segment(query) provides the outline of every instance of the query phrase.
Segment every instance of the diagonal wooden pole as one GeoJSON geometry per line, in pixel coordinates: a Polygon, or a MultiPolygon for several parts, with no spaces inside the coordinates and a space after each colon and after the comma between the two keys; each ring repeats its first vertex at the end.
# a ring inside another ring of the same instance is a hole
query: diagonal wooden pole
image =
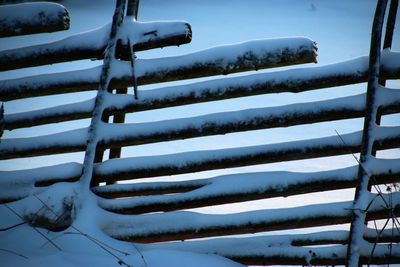
{"type": "Polygon", "coordinates": [[[115,12],[113,18],[112,26],[108,43],[106,50],[100,79],[100,83],[95,101],[95,105],[88,133],[88,139],[83,166],[83,172],[80,181],[84,188],[89,188],[90,186],[93,174],[93,170],[96,154],[96,150],[98,143],[98,135],[99,127],[102,122],[103,111],[105,110],[104,102],[112,77],[112,65],[115,58],[115,53],[118,36],[118,32],[123,23],[126,0],[117,0],[115,12]]]}
{"type": "MultiPolygon", "coordinates": [[[[126,16],[132,17],[136,22],[139,8],[139,0],[128,0],[126,16]]],[[[133,49],[133,45],[128,40],[128,45],[130,49],[130,54],[132,70],[132,74],[134,81],[133,83],[134,87],[134,95],[137,100],[137,80],[134,71],[134,62],[136,58],[133,49]]],[[[122,149],[121,146],[117,148],[111,148],[109,152],[109,159],[120,158],[122,149]]],[[[125,113],[121,114],[117,114],[113,116],[113,123],[125,123],[125,113]]],[[[101,162],[103,157],[104,150],[98,149],[96,153],[96,158],[95,162],[101,162]]],[[[117,88],[115,91],[116,94],[127,94],[129,88],[124,87],[120,88],[117,88]]],[[[103,121],[108,122],[110,116],[103,117],[103,121]]]]}
{"type": "Polygon", "coordinates": [[[363,239],[365,228],[365,223],[368,203],[370,202],[369,195],[369,172],[365,169],[365,165],[372,156],[373,152],[374,134],[376,127],[376,120],[378,112],[377,96],[379,85],[380,64],[381,42],[383,23],[388,0],[379,0],[376,9],[372,28],[371,41],[369,64],[369,72],[367,90],[366,112],[365,116],[360,157],[359,164],[357,185],[353,204],[352,219],[350,230],[349,242],[347,252],[347,267],[358,267],[360,264],[360,258],[366,241],[363,239]]]}

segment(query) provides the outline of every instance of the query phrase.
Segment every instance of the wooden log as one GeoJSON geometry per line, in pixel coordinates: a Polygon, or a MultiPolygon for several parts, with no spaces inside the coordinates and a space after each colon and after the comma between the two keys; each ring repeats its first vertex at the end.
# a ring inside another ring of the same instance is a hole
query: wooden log
{"type": "MultiPolygon", "coordinates": [[[[351,221],[352,201],[342,202],[324,204],[317,204],[299,207],[252,211],[232,214],[216,215],[182,211],[176,212],[149,214],[139,216],[131,215],[122,215],[113,219],[105,226],[104,231],[114,238],[126,241],[145,243],[160,242],[208,237],[243,234],[271,231],[323,226],[348,223],[351,221]]],[[[386,218],[391,215],[391,210],[386,208],[382,199],[378,196],[370,206],[367,218],[369,220],[373,220],[386,218]]],[[[400,198],[399,193],[395,193],[391,196],[393,201],[393,212],[394,216],[400,215],[400,198]]],[[[385,201],[389,201],[389,195],[383,195],[385,201]]],[[[373,197],[371,194],[371,201],[373,197]]]]}
{"type": "MultiPolygon", "coordinates": [[[[312,40],[305,38],[286,38],[284,39],[271,39],[250,41],[238,44],[217,47],[180,56],[152,59],[139,59],[135,62],[135,66],[138,85],[156,83],[195,78],[254,70],[298,64],[316,62],[316,47],[312,40]]],[[[97,89],[101,71],[100,66],[89,69],[52,74],[41,75],[0,81],[0,99],[4,101],[37,96],[92,90],[97,89]]],[[[129,63],[119,62],[119,71],[111,83],[109,88],[132,87],[132,78],[131,67],[129,63]]]]}
{"type": "MultiPolygon", "coordinates": [[[[158,89],[142,91],[139,99],[137,100],[129,96],[109,96],[105,113],[111,115],[175,106],[254,95],[283,92],[300,92],[367,81],[368,61],[367,56],[362,58],[320,67],[287,70],[270,73],[262,73],[224,79],[203,82],[180,86],[166,87],[158,89]]],[[[89,118],[93,111],[94,99],[52,108],[13,114],[5,114],[5,129],[12,129],[71,120],[89,118]]],[[[400,58],[388,67],[384,73],[386,77],[400,77],[400,58]]],[[[390,53],[389,57],[398,57],[398,55],[390,53]]]]}
{"type": "Polygon", "coordinates": [[[126,197],[156,195],[169,194],[182,193],[187,192],[201,188],[212,183],[211,179],[198,179],[194,180],[190,180],[173,182],[148,182],[129,184],[116,184],[101,186],[92,187],[92,191],[101,197],[109,199],[126,197]]]}
{"type": "Polygon", "coordinates": [[[360,248],[364,242],[363,237],[367,214],[366,208],[368,204],[364,201],[367,199],[371,189],[369,185],[370,176],[366,168],[367,165],[376,152],[373,148],[375,140],[375,132],[377,132],[377,127],[376,123],[378,115],[379,102],[378,97],[380,71],[381,40],[387,4],[389,0],[379,0],[376,9],[372,28],[369,64],[369,70],[365,114],[360,154],[359,166],[357,180],[357,184],[355,192],[350,230],[349,241],[347,252],[347,261],[346,266],[351,267],[358,267],[360,264],[360,259],[361,255],[360,248]]]}
{"type": "MultiPolygon", "coordinates": [[[[95,178],[96,182],[107,182],[159,176],[179,174],[226,168],[239,167],[260,164],[332,156],[359,152],[361,141],[361,132],[354,132],[354,133],[342,135],[345,144],[336,136],[274,144],[235,148],[216,150],[209,150],[188,152],[166,155],[129,158],[114,160],[109,160],[95,166],[95,178]]],[[[380,149],[386,149],[400,147],[400,136],[399,132],[400,128],[394,128],[377,134],[376,139],[375,148],[380,149]]]]}
{"type": "MultiPolygon", "coordinates": [[[[20,48],[0,51],[0,71],[16,69],[70,61],[86,59],[102,59],[104,55],[104,51],[107,44],[107,40],[111,27],[111,23],[92,31],[76,34],[55,42],[20,48]],[[81,42],[84,38],[85,42],[81,42]]],[[[136,42],[133,46],[136,52],[150,49],[185,44],[190,42],[192,37],[191,26],[185,22],[151,22],[145,23],[133,22],[127,23],[125,32],[136,35],[136,42]]],[[[127,44],[123,42],[118,42],[116,55],[117,54],[119,58],[128,59],[126,55],[130,49],[128,48],[127,44]]]]}
{"type": "Polygon", "coordinates": [[[59,4],[47,2],[40,3],[25,3],[0,6],[0,37],[7,37],[40,33],[68,30],[70,25],[69,13],[65,7],[59,4]]]}
{"type": "Polygon", "coordinates": [[[0,189],[0,204],[10,202],[24,198],[29,195],[30,195],[36,184],[43,180],[44,181],[51,179],[54,183],[59,182],[74,182],[78,180],[82,172],[82,164],[76,163],[66,163],[47,167],[43,167],[31,169],[11,171],[0,171],[0,189]]]}
{"type": "MultiPolygon", "coordinates": [[[[120,158],[122,149],[121,147],[118,147],[110,149],[109,154],[109,159],[118,158],[120,158]]],[[[113,123],[116,124],[116,123],[120,124],[125,122],[125,114],[115,114],[113,117],[113,123]]],[[[116,94],[127,94],[128,90],[128,88],[120,88],[116,89],[116,94]]],[[[130,3],[129,1],[128,3],[130,3]]]]}
{"type": "MultiPolygon", "coordinates": [[[[347,144],[342,143],[338,136],[276,144],[218,150],[188,152],[162,156],[153,156],[110,160],[95,166],[95,175],[96,183],[103,182],[109,182],[157,176],[170,175],[225,168],[236,167],[283,161],[295,160],[352,153],[356,153],[360,150],[361,136],[361,132],[357,132],[352,134],[341,135],[347,144]]],[[[395,128],[393,132],[378,133],[375,146],[378,149],[388,149],[400,146],[400,136],[395,128]]],[[[44,186],[55,183],[63,179],[64,176],[61,174],[55,178],[49,175],[35,181],[35,186],[44,186]]],[[[24,176],[29,177],[30,169],[24,176]]]]}
{"type": "MultiPolygon", "coordinates": [[[[287,256],[287,257],[280,255],[280,252],[286,248],[278,248],[272,253],[268,255],[264,255],[261,253],[257,255],[253,254],[242,254],[238,253],[237,255],[223,254],[220,255],[245,265],[258,265],[262,266],[273,265],[297,265],[308,266],[308,264],[315,266],[331,266],[346,265],[346,256],[338,256],[339,252],[343,251],[343,247],[338,247],[338,252],[326,253],[322,255],[318,255],[318,250],[314,249],[302,249],[303,254],[300,256],[287,256]]],[[[390,248],[386,245],[378,245],[377,248],[380,252],[372,256],[368,255],[362,256],[360,258],[360,263],[364,265],[372,264],[381,265],[385,265],[398,264],[400,261],[400,257],[397,253],[390,255],[390,248]]],[[[400,246],[396,245],[392,245],[394,250],[400,250],[400,246]]],[[[298,249],[293,249],[294,253],[299,254],[298,249]]]]}
{"type": "MultiPolygon", "coordinates": [[[[198,253],[215,254],[230,258],[243,264],[254,265],[267,265],[278,264],[277,260],[279,260],[281,265],[295,264],[296,265],[306,265],[310,264],[323,265],[322,261],[327,264],[331,265],[335,263],[344,264],[346,256],[344,246],[316,247],[310,247],[302,248],[299,244],[304,244],[302,246],[310,246],[340,244],[344,245],[347,244],[349,231],[326,231],[322,232],[305,234],[275,235],[251,237],[233,238],[218,238],[210,240],[202,240],[186,242],[172,242],[156,244],[146,244],[147,248],[152,249],[152,248],[172,250],[186,251],[198,253]]],[[[392,229],[387,229],[380,234],[379,242],[397,242],[400,237],[397,233],[392,237],[392,229]]],[[[368,229],[364,238],[370,242],[374,242],[377,237],[375,229],[368,229]]],[[[385,254],[380,251],[371,258],[371,263],[385,258],[385,254]]],[[[388,258],[390,249],[387,245],[386,255],[387,260],[393,263],[397,263],[396,255],[392,258],[388,258]]],[[[365,255],[363,263],[368,263],[367,258],[365,255]]],[[[378,250],[384,247],[378,243],[378,250]]],[[[393,250],[399,245],[394,245],[393,250]]]]}
{"type": "MultiPolygon", "coordinates": [[[[193,191],[175,195],[135,197],[128,199],[120,199],[104,200],[100,202],[100,206],[109,211],[122,214],[139,214],[164,211],[163,212],[188,209],[254,200],[288,196],[333,190],[352,188],[356,187],[356,168],[352,168],[351,171],[347,169],[315,173],[292,173],[280,172],[276,173],[272,172],[229,175],[204,180],[205,185],[193,191]],[[230,184],[241,184],[241,188],[232,188],[230,184]],[[251,181],[250,185],[245,181],[251,181]]],[[[104,186],[91,189],[96,193],[103,192],[99,195],[116,198],[125,197],[129,195],[129,189],[135,189],[134,185],[119,184],[114,187],[121,190],[106,191],[113,186],[104,186]],[[127,187],[126,191],[123,187],[127,187]]],[[[385,184],[399,181],[400,169],[398,166],[396,171],[392,169],[389,174],[387,169],[372,176],[372,184],[385,184]]],[[[203,181],[192,181],[192,186],[200,184],[203,181]]],[[[182,186],[190,185],[189,181],[183,181],[182,186]]],[[[155,184],[151,187],[155,188],[155,184]]]]}
{"type": "MultiPolygon", "coordinates": [[[[361,95],[307,103],[293,104],[279,107],[261,108],[219,113],[187,118],[155,122],[118,125],[113,124],[103,125],[98,137],[99,139],[98,148],[102,150],[110,148],[119,148],[125,146],[136,145],[214,135],[278,127],[285,127],[304,124],[361,117],[364,115],[365,97],[362,93],[361,95]]],[[[0,147],[0,159],[35,156],[80,151],[85,149],[87,127],[62,133],[28,138],[4,139],[0,147]],[[69,137],[69,141],[60,141],[65,139],[69,137]]],[[[399,95],[394,89],[385,94],[391,96],[381,107],[383,114],[388,114],[400,112],[400,99],[399,95]]]]}

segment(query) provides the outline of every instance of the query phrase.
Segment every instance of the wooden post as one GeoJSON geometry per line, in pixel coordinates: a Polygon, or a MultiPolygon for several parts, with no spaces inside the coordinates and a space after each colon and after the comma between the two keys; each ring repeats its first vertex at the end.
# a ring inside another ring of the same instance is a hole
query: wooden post
{"type": "Polygon", "coordinates": [[[350,231],[349,242],[347,252],[347,267],[358,267],[360,263],[361,252],[362,248],[365,244],[364,238],[363,240],[365,224],[367,213],[366,209],[369,201],[369,185],[370,175],[364,166],[372,155],[373,149],[375,124],[377,117],[377,91],[379,87],[380,62],[381,44],[382,28],[387,4],[388,0],[379,0],[376,8],[372,30],[369,66],[369,73],[367,91],[366,111],[362,138],[361,151],[358,174],[358,179],[353,206],[352,217],[350,231]]]}

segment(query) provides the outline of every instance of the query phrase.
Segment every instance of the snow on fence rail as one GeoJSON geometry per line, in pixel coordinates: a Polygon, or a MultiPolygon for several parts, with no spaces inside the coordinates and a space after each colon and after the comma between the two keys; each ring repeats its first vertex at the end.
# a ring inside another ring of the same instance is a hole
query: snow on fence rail
{"type": "MultiPolygon", "coordinates": [[[[315,173],[268,172],[232,174],[202,179],[167,182],[146,181],[124,184],[112,184],[113,182],[261,164],[356,153],[361,152],[362,131],[346,134],[280,143],[139,157],[102,159],[104,150],[153,143],[231,133],[364,117],[367,109],[366,93],[320,101],[216,113],[188,118],[142,123],[123,124],[100,122],[93,126],[50,135],[25,138],[4,138],[0,140],[0,159],[8,159],[84,151],[92,157],[95,148],[95,159],[89,163],[69,163],[33,169],[0,172],[0,203],[21,205],[32,196],[43,194],[61,184],[76,184],[91,176],[91,189],[96,195],[96,205],[107,212],[101,223],[104,232],[117,239],[144,243],[253,233],[350,223],[352,219],[353,203],[349,201],[281,209],[263,210],[221,215],[203,214],[181,210],[223,204],[357,187],[357,166],[315,173]],[[93,128],[97,129],[98,135],[93,136],[93,128]],[[91,147],[88,151],[88,139],[91,147]]],[[[89,58],[102,59],[110,36],[118,35],[119,40],[111,46],[116,52],[114,56],[108,53],[104,62],[111,65],[110,77],[104,77],[107,68],[99,67],[83,70],[33,76],[0,81],[0,100],[4,101],[99,89],[101,74],[103,82],[110,81],[108,91],[101,93],[104,101],[99,109],[99,97],[85,101],[27,112],[11,113],[6,110],[1,122],[4,129],[8,130],[93,117],[95,107],[102,112],[103,120],[107,121],[109,116],[119,115],[122,122],[126,113],[255,95],[285,92],[299,92],[366,82],[370,74],[367,56],[326,66],[292,69],[164,87],[140,92],[137,96],[114,94],[111,90],[131,86],[158,83],[291,65],[316,62],[316,46],[314,41],[303,37],[257,40],[213,48],[181,56],[152,59],[135,59],[134,51],[188,43],[192,34],[190,24],[178,21],[141,23],[134,20],[122,20],[123,1],[117,1],[118,20],[89,32],[78,34],[50,44],[0,51],[0,71],[89,58]]],[[[345,264],[347,245],[349,241],[349,230],[297,235],[173,242],[149,245],[155,247],[219,254],[246,264],[345,264]]],[[[400,242],[400,234],[393,229],[387,229],[378,233],[373,229],[366,229],[363,234],[366,241],[380,243],[376,247],[371,243],[360,254],[360,261],[366,263],[400,263],[400,248],[396,244],[390,248],[383,243],[400,242]]],[[[400,194],[368,193],[367,221],[400,216],[400,194]]],[[[400,160],[371,158],[364,167],[370,176],[370,185],[400,182],[400,160]]],[[[400,127],[378,127],[374,133],[374,151],[400,147],[400,127]]],[[[381,115],[400,113],[400,94],[397,90],[379,87],[377,99],[381,115]]],[[[398,79],[400,75],[400,53],[385,49],[380,60],[380,79],[398,79]]],[[[69,226],[70,221],[57,222],[43,214],[44,219],[31,221],[33,225],[59,231],[69,226]]],[[[26,210],[26,218],[33,215],[26,210]]],[[[136,12],[129,10],[130,16],[136,12]]]]}
{"type": "MultiPolygon", "coordinates": [[[[236,132],[263,129],[277,127],[287,127],[301,124],[355,118],[363,116],[365,112],[365,94],[360,95],[315,102],[294,104],[285,106],[242,110],[238,111],[219,113],[187,118],[146,123],[118,124],[102,124],[99,136],[99,148],[105,149],[109,148],[152,143],[236,132]]],[[[26,138],[6,139],[0,144],[0,159],[6,159],[14,157],[24,157],[81,151],[85,150],[86,144],[86,135],[89,128],[83,128],[50,135],[26,138]]],[[[400,93],[395,90],[387,89],[384,93],[383,101],[381,103],[381,113],[386,115],[400,112],[400,93]]],[[[7,124],[7,115],[5,120],[7,124]]]]}
{"type": "Polygon", "coordinates": [[[48,3],[25,3],[10,5],[4,5],[0,6],[0,37],[6,37],[31,34],[39,33],[60,31],[69,29],[69,15],[67,9],[63,6],[59,4],[46,2],[48,3]]]}
{"type": "MultiPolygon", "coordinates": [[[[261,210],[231,214],[216,215],[182,211],[175,211],[167,213],[157,214],[147,214],[139,216],[125,215],[121,217],[116,216],[111,218],[104,230],[113,237],[118,239],[139,242],[159,242],[200,238],[205,237],[232,235],[270,231],[291,229],[349,223],[351,221],[352,205],[352,201],[344,202],[322,204],[317,204],[292,208],[285,208],[266,210],[261,210]]],[[[395,193],[390,196],[383,194],[381,199],[376,195],[370,194],[369,201],[375,200],[369,208],[368,213],[367,220],[386,219],[388,211],[385,204],[391,198],[393,205],[393,214],[398,217],[400,213],[400,193],[395,193]]]]}
{"type": "MultiPolygon", "coordinates": [[[[228,74],[259,69],[307,63],[316,62],[316,47],[314,42],[307,38],[286,38],[277,40],[273,39],[257,40],[226,46],[216,47],[201,51],[179,56],[151,59],[139,59],[135,61],[135,69],[138,85],[148,84],[204,77],[215,75],[228,74]]],[[[101,71],[101,66],[88,69],[52,74],[47,74],[8,80],[0,80],[0,99],[5,101],[22,98],[81,91],[94,90],[98,88],[101,71]]],[[[119,71],[113,76],[110,87],[117,88],[132,86],[132,80],[131,65],[127,62],[117,62],[119,71]]]]}
{"type": "MultiPolygon", "coordinates": [[[[16,69],[77,60],[88,59],[102,59],[104,50],[106,46],[111,27],[110,23],[94,30],[73,35],[62,40],[51,43],[0,51],[0,71],[16,69]]],[[[168,46],[185,44],[190,42],[192,34],[190,25],[185,22],[156,22],[142,23],[131,21],[124,26],[128,35],[131,30],[136,42],[133,46],[134,51],[139,51],[168,46]]],[[[116,52],[126,59],[128,47],[126,43],[120,42],[116,52]]]]}
{"type": "MultiPolygon", "coordinates": [[[[271,75],[267,73],[252,74],[244,77],[236,77],[195,83],[178,86],[160,88],[141,92],[140,99],[135,100],[126,95],[110,94],[105,104],[106,108],[105,113],[110,115],[183,105],[202,102],[213,101],[239,97],[271,93],[292,92],[298,92],[365,82],[367,78],[368,69],[367,56],[327,66],[279,71],[271,75]]],[[[4,128],[9,130],[18,128],[78,119],[90,118],[94,104],[94,99],[86,101],[27,112],[9,114],[5,117],[4,128]]],[[[400,53],[386,52],[383,58],[383,77],[388,79],[398,77],[400,73],[400,53]]]]}

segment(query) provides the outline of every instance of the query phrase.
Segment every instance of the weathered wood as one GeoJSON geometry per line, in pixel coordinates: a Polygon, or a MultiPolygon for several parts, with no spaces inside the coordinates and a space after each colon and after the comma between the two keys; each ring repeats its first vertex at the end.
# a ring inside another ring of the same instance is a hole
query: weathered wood
{"type": "MultiPolygon", "coordinates": [[[[118,158],[122,157],[121,156],[121,152],[122,148],[120,147],[113,147],[115,148],[111,148],[109,152],[109,159],[118,158]]],[[[115,114],[113,117],[113,124],[118,123],[120,124],[125,122],[125,114],[115,114]]],[[[127,94],[128,90],[128,88],[120,88],[116,89],[116,94],[127,94]]],[[[128,4],[130,3],[132,2],[128,2],[128,4]]]]}
{"type": "Polygon", "coordinates": [[[0,188],[3,188],[11,186],[17,190],[0,190],[0,203],[11,202],[25,197],[31,194],[32,190],[34,190],[35,183],[44,180],[52,179],[55,182],[74,182],[78,180],[82,172],[82,164],[73,162],[69,163],[31,169],[11,171],[0,171],[0,188]]]}
{"type": "MultiPolygon", "coordinates": [[[[214,254],[221,255],[248,265],[270,265],[274,264],[287,265],[307,265],[311,264],[322,265],[344,264],[346,256],[344,246],[316,247],[309,247],[303,248],[298,246],[308,246],[340,244],[345,245],[348,240],[349,231],[326,231],[317,233],[303,234],[258,236],[254,237],[230,238],[218,238],[210,240],[202,240],[187,242],[174,242],[151,244],[146,245],[149,249],[153,248],[186,251],[198,253],[214,254]]],[[[371,258],[372,262],[382,261],[385,257],[388,262],[395,263],[400,259],[393,253],[393,258],[388,258],[390,247],[378,244],[377,248],[377,253],[371,258]],[[385,248],[383,253],[381,248],[385,248]]],[[[381,234],[379,238],[380,242],[397,242],[400,237],[398,234],[392,237],[391,228],[381,234]]],[[[377,237],[375,229],[368,229],[365,239],[373,243],[377,237]]],[[[394,245],[392,251],[396,250],[399,245],[394,245]]],[[[364,263],[368,263],[367,257],[364,257],[364,263]]]]}
{"type": "Polygon", "coordinates": [[[93,111],[89,128],[88,128],[86,141],[84,161],[82,167],[82,174],[79,181],[86,190],[90,190],[94,169],[96,157],[96,152],[98,148],[99,137],[98,137],[102,123],[102,120],[104,108],[104,102],[106,101],[107,91],[109,90],[110,82],[113,78],[114,72],[117,62],[115,58],[116,46],[119,34],[123,26],[126,0],[117,0],[112,22],[111,32],[110,32],[104,57],[101,74],[93,111]]]}
{"type": "MultiPolygon", "coordinates": [[[[366,82],[368,70],[367,57],[335,64],[337,68],[332,69],[333,65],[309,68],[288,70],[271,73],[264,73],[204,82],[181,86],[167,87],[154,90],[142,91],[139,100],[130,97],[108,97],[111,101],[107,102],[105,113],[111,115],[189,104],[255,95],[282,92],[298,92],[362,82],[366,82]]],[[[94,100],[87,101],[34,111],[5,115],[5,129],[12,129],[71,120],[87,118],[91,116],[94,100]]],[[[385,77],[390,78],[400,77],[400,64],[386,68],[385,77]]],[[[394,54],[389,57],[398,56],[394,54]]]]}
{"type": "MultiPolygon", "coordinates": [[[[361,131],[354,134],[346,134],[341,136],[346,140],[346,145],[341,142],[338,136],[317,139],[269,145],[218,150],[190,152],[161,156],[153,156],[130,159],[120,159],[110,160],[106,166],[102,166],[104,163],[97,165],[95,171],[96,179],[96,183],[147,177],[178,174],[223,168],[237,167],[282,161],[294,160],[343,154],[356,153],[360,150],[361,136],[361,131]],[[159,162],[162,164],[152,166],[149,162],[159,162]],[[118,170],[113,169],[116,164],[122,165],[118,170]],[[125,165],[124,161],[128,161],[129,165],[125,165]]],[[[376,140],[376,148],[383,149],[398,147],[400,143],[400,135],[393,133],[376,140]]],[[[60,173],[56,176],[37,177],[35,186],[43,186],[52,184],[64,179],[65,175],[60,173]]],[[[19,175],[29,177],[30,169],[24,174],[19,175]]]]}
{"type": "MultiPolygon", "coordinates": [[[[145,243],[192,239],[197,238],[254,233],[270,231],[322,226],[348,223],[351,221],[352,205],[352,201],[344,202],[324,204],[317,204],[300,207],[253,211],[233,214],[215,215],[190,212],[175,212],[141,215],[142,216],[128,215],[118,217],[111,221],[103,230],[108,234],[117,239],[128,241],[145,243]],[[152,222],[157,221],[157,224],[149,224],[150,220],[152,222]]],[[[370,207],[367,217],[368,220],[373,220],[386,218],[392,212],[386,208],[382,200],[378,196],[370,207]]],[[[393,212],[394,216],[400,215],[400,201],[398,193],[393,195],[393,212]]]]}
{"type": "Polygon", "coordinates": [[[26,3],[7,5],[0,5],[0,37],[7,37],[40,33],[68,30],[70,25],[69,13],[65,7],[59,4],[47,2],[45,3],[26,3]]]}
{"type": "Polygon", "coordinates": [[[398,5],[399,4],[399,0],[391,0],[390,2],[390,6],[388,15],[387,22],[385,30],[385,36],[383,45],[383,49],[390,48],[392,47],[392,43],[394,30],[396,21],[398,5]]]}
{"type": "MultiPolygon", "coordinates": [[[[55,42],[14,49],[0,51],[0,71],[16,69],[70,61],[86,59],[103,59],[104,53],[107,43],[107,37],[111,28],[111,24],[108,24],[98,29],[88,32],[76,34],[55,42]]],[[[167,22],[132,23],[127,25],[137,30],[137,38],[136,42],[133,46],[136,51],[140,51],[190,43],[192,35],[191,26],[185,22],[167,22]],[[175,27],[176,31],[171,31],[169,27],[175,27]]],[[[130,49],[126,44],[119,42],[117,44],[116,53],[119,58],[128,59],[127,54],[130,49]]]]}
{"type": "MultiPolygon", "coordinates": [[[[298,173],[290,174],[283,173],[279,174],[269,173],[264,173],[265,183],[261,183],[256,187],[249,187],[245,185],[239,190],[225,190],[217,186],[219,190],[213,187],[213,183],[215,179],[207,179],[204,186],[198,188],[194,191],[180,194],[160,196],[147,196],[143,198],[137,197],[129,199],[123,199],[105,200],[100,202],[100,206],[109,211],[122,214],[140,214],[152,212],[181,210],[254,200],[288,196],[333,190],[352,188],[356,187],[356,173],[338,173],[339,169],[334,171],[317,173],[298,173]],[[209,194],[206,190],[210,190],[214,193],[209,194]],[[290,175],[291,180],[285,177],[290,175]]],[[[396,182],[400,182],[400,170],[396,171],[392,170],[390,174],[387,169],[381,173],[374,175],[372,184],[383,184],[396,182]]],[[[129,190],[124,190],[124,184],[119,185],[120,191],[114,191],[101,193],[99,195],[116,198],[125,197],[129,195],[129,190]]],[[[253,174],[244,174],[236,175],[246,180],[253,181],[260,175],[257,173],[253,174]]],[[[238,180],[233,174],[225,178],[228,185],[230,176],[236,183],[238,180]]],[[[105,188],[99,187],[91,189],[96,193],[102,190],[107,190],[107,185],[105,188]]],[[[190,184],[183,182],[181,189],[189,189],[185,186],[190,184]]],[[[220,177],[218,182],[221,183],[224,177],[220,177]]],[[[192,187],[197,184],[193,182],[192,187]]]]}
{"type": "MultiPolygon", "coordinates": [[[[298,38],[286,38],[285,41],[278,39],[257,40],[239,44],[217,47],[185,55],[155,59],[138,59],[135,63],[138,85],[156,83],[218,75],[283,66],[316,62],[316,51],[315,44],[308,38],[301,39],[303,44],[296,45],[292,44],[299,42],[298,38]],[[227,54],[221,53],[224,51],[232,51],[227,54]],[[274,47],[271,52],[271,46],[274,47]]],[[[30,97],[93,90],[98,88],[101,68],[97,67],[89,69],[52,74],[40,75],[0,81],[0,100],[5,101],[30,97]]],[[[111,81],[110,88],[132,87],[132,78],[131,67],[129,63],[120,62],[118,75],[111,81]]]]}
{"type": "Polygon", "coordinates": [[[365,222],[368,215],[366,208],[368,204],[365,200],[369,198],[370,190],[369,183],[370,179],[370,175],[366,169],[365,165],[369,162],[373,152],[373,147],[375,140],[375,135],[377,126],[376,121],[378,113],[379,102],[378,97],[380,69],[381,39],[386,8],[388,0],[379,0],[376,9],[372,28],[369,67],[369,72],[367,89],[365,115],[362,138],[358,173],[350,228],[349,243],[347,251],[347,267],[359,267],[361,258],[360,247],[364,242],[363,238],[364,234],[365,222]]]}
{"type": "MultiPolygon", "coordinates": [[[[346,265],[346,256],[339,257],[337,252],[325,253],[322,257],[315,253],[315,249],[302,249],[303,254],[299,256],[286,257],[282,256],[280,251],[284,250],[286,248],[277,248],[273,254],[265,255],[261,253],[257,255],[253,254],[249,255],[241,255],[238,252],[238,255],[224,254],[220,254],[220,255],[245,265],[258,265],[262,266],[275,265],[294,265],[309,266],[307,265],[316,266],[331,266],[346,265]],[[311,252],[311,256],[310,260],[306,260],[310,257],[310,250],[311,252]]],[[[366,265],[370,264],[383,265],[398,264],[400,261],[400,257],[398,254],[390,255],[390,250],[387,245],[378,245],[377,248],[386,251],[377,255],[372,255],[374,256],[367,255],[360,257],[360,264],[366,265]]],[[[290,248],[290,250],[297,254],[299,249],[294,248],[290,248]]],[[[393,249],[400,250],[399,245],[393,245],[393,249]]],[[[338,247],[338,251],[343,251],[342,247],[338,247]]]]}
{"type": "MultiPolygon", "coordinates": [[[[186,118],[155,122],[120,125],[111,124],[102,126],[102,130],[99,134],[98,149],[119,148],[125,146],[136,145],[214,135],[278,127],[284,127],[319,122],[362,117],[364,113],[365,101],[364,94],[360,95],[315,102],[294,104],[278,107],[262,108],[220,113],[186,118]]],[[[87,128],[83,128],[62,133],[21,139],[4,139],[0,147],[0,159],[35,156],[80,151],[85,149],[86,143],[85,139],[87,128]],[[69,136],[74,137],[65,142],[59,142],[65,139],[69,136]]],[[[396,91],[388,91],[387,95],[394,96],[381,105],[382,114],[388,114],[400,112],[400,98],[396,98],[396,91]]]]}
{"type": "MultiPolygon", "coordinates": [[[[347,144],[342,143],[338,136],[333,136],[315,139],[289,142],[276,144],[215,150],[197,151],[166,155],[119,159],[117,160],[110,160],[96,166],[95,170],[96,182],[107,182],[159,176],[179,174],[209,170],[237,167],[269,163],[313,158],[339,155],[359,152],[361,143],[361,132],[354,132],[356,133],[341,135],[347,144]]],[[[379,134],[375,140],[375,148],[380,149],[386,149],[400,147],[400,136],[397,129],[390,133],[379,134]]]]}
{"type": "Polygon", "coordinates": [[[188,192],[194,190],[195,190],[212,183],[211,179],[198,179],[194,180],[189,180],[173,182],[148,182],[129,184],[116,184],[101,186],[92,187],[92,191],[102,198],[112,199],[115,198],[132,197],[154,195],[171,194],[188,192]]]}

